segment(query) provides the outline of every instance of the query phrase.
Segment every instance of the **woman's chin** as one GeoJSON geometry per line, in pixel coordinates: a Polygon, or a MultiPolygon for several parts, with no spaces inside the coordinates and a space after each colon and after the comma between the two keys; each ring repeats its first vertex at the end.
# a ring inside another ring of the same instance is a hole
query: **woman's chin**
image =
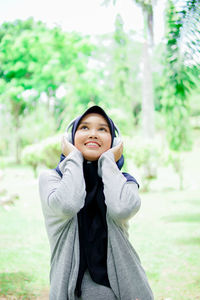
{"type": "Polygon", "coordinates": [[[95,154],[91,155],[86,154],[82,153],[85,160],[90,161],[95,161],[99,159],[100,155],[95,154]]]}

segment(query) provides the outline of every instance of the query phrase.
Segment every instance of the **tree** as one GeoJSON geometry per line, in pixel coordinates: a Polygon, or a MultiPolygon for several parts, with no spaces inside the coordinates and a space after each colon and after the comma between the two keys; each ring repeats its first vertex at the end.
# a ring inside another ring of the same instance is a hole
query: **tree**
{"type": "MultiPolygon", "coordinates": [[[[35,107],[41,103],[45,103],[47,111],[56,117],[56,112],[61,113],[68,99],[64,103],[56,97],[56,92],[61,85],[67,86],[68,75],[72,68],[78,74],[82,74],[86,71],[87,62],[93,48],[88,39],[74,33],[63,33],[60,28],[49,29],[41,22],[35,22],[32,18],[25,21],[16,20],[12,23],[7,22],[1,25],[0,30],[0,91],[1,93],[0,100],[10,113],[12,117],[12,126],[15,133],[16,149],[16,161],[20,162],[20,153],[22,142],[19,132],[22,122],[22,118],[35,109],[35,107]]],[[[62,122],[58,119],[58,123],[62,122]]]]}
{"type": "MultiPolygon", "coordinates": [[[[154,106],[153,87],[152,70],[151,65],[151,61],[153,45],[153,5],[155,1],[151,0],[134,0],[142,9],[144,22],[143,51],[143,55],[142,64],[143,64],[142,71],[143,76],[142,81],[143,84],[142,89],[142,124],[143,134],[147,142],[153,138],[154,134],[154,106]]],[[[112,0],[105,0],[103,4],[107,4],[112,0]]],[[[116,4],[117,0],[113,0],[113,4],[116,4]]]]}
{"type": "MultiPolygon", "coordinates": [[[[191,40],[191,35],[187,47],[183,47],[182,38],[184,34],[184,28],[186,20],[188,21],[188,15],[190,15],[190,22],[192,30],[194,30],[196,19],[191,17],[197,9],[198,5],[197,1],[185,1],[181,10],[174,4],[173,0],[169,0],[166,12],[166,20],[167,26],[166,37],[167,41],[164,59],[164,77],[163,88],[164,92],[162,102],[162,110],[166,119],[166,130],[170,149],[176,153],[174,158],[171,159],[180,177],[180,186],[182,189],[182,167],[180,153],[182,151],[190,150],[192,145],[190,122],[189,118],[190,114],[189,97],[191,90],[195,85],[196,79],[194,80],[193,75],[197,68],[197,62],[193,61],[191,64],[191,54],[195,50],[190,47],[190,42],[193,46],[196,44],[196,40],[191,40]],[[190,61],[188,61],[188,57],[190,57],[190,61]]],[[[186,27],[190,27],[188,23],[186,27]]]]}
{"type": "Polygon", "coordinates": [[[133,90],[132,83],[132,79],[135,74],[130,62],[129,51],[131,47],[131,41],[128,36],[124,31],[123,26],[123,21],[120,15],[118,14],[115,21],[115,29],[112,42],[113,44],[111,55],[111,70],[110,70],[112,85],[111,89],[112,93],[112,96],[114,100],[115,108],[120,107],[122,112],[126,114],[126,120],[127,124],[126,129],[126,133],[131,130],[127,130],[129,127],[132,130],[134,126],[134,114],[133,116],[134,100],[132,90],[133,90]]]}
{"type": "Polygon", "coordinates": [[[186,19],[186,15],[190,12],[192,2],[196,1],[186,1],[184,9],[180,11],[176,7],[173,1],[169,0],[168,5],[166,18],[167,22],[167,27],[166,37],[167,39],[165,55],[164,82],[164,92],[162,103],[163,107],[163,112],[165,113],[167,124],[167,132],[170,148],[175,151],[180,151],[189,150],[191,147],[191,138],[189,120],[190,109],[189,108],[189,96],[191,89],[195,86],[195,82],[193,78],[193,73],[197,66],[192,65],[188,66],[188,55],[185,56],[185,51],[183,51],[183,45],[180,45],[183,33],[182,30],[186,19]]]}
{"type": "Polygon", "coordinates": [[[142,69],[143,73],[143,77],[142,79],[143,83],[142,90],[143,94],[142,95],[142,125],[144,137],[148,140],[152,140],[154,136],[155,127],[154,122],[154,89],[153,85],[152,66],[153,45],[154,41],[153,18],[153,10],[154,0],[134,0],[142,9],[143,14],[144,30],[143,53],[143,58],[142,63],[143,67],[142,69]]]}
{"type": "Polygon", "coordinates": [[[115,21],[114,43],[114,68],[113,72],[114,82],[114,96],[117,102],[122,104],[123,106],[127,106],[128,99],[127,98],[129,97],[128,92],[128,87],[130,72],[130,67],[128,63],[127,54],[127,46],[128,40],[126,34],[124,33],[123,26],[123,21],[120,15],[118,14],[115,21]]]}

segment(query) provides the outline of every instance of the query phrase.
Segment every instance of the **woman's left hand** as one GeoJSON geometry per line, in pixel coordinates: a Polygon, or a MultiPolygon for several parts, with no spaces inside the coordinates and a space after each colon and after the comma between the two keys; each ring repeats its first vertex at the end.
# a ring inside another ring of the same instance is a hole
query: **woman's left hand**
{"type": "Polygon", "coordinates": [[[119,144],[114,147],[108,150],[112,152],[113,152],[114,156],[116,162],[120,159],[123,153],[123,142],[120,142],[119,144]]]}

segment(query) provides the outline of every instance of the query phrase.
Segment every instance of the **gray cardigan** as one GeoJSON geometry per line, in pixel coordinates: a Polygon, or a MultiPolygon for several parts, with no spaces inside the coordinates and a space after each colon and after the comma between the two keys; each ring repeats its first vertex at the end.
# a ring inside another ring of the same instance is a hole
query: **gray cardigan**
{"type": "MultiPolygon", "coordinates": [[[[77,214],[84,205],[86,193],[83,172],[83,158],[81,153],[75,149],[64,159],[60,165],[60,169],[63,175],[62,179],[55,170],[46,170],[41,173],[39,179],[39,185],[40,195],[45,222],[51,250],[50,292],[50,300],[75,300],[74,292],[78,273],[79,263],[79,244],[77,214]]],[[[139,210],[141,203],[138,193],[138,188],[136,183],[132,182],[127,182],[126,179],[118,168],[114,160],[114,154],[109,150],[100,157],[98,164],[98,174],[103,178],[105,201],[107,208],[108,244],[107,253],[107,261],[108,275],[111,287],[118,300],[153,300],[153,295],[147,280],[146,275],[140,263],[139,257],[128,240],[127,223],[128,219],[134,215],[139,210]]]]}

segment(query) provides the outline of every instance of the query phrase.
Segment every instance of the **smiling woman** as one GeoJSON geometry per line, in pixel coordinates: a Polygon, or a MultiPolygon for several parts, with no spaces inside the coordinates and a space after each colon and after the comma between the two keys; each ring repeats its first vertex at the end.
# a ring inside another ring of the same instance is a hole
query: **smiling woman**
{"type": "Polygon", "coordinates": [[[139,258],[129,241],[127,229],[128,221],[139,210],[141,202],[138,193],[138,184],[134,177],[120,170],[124,163],[122,141],[116,138],[118,130],[113,122],[101,107],[93,106],[82,115],[76,118],[68,127],[72,132],[67,138],[63,135],[62,144],[62,152],[60,161],[55,170],[49,170],[42,173],[39,179],[40,194],[45,221],[51,249],[50,300],[134,300],[153,300],[153,295],[139,258]]]}

